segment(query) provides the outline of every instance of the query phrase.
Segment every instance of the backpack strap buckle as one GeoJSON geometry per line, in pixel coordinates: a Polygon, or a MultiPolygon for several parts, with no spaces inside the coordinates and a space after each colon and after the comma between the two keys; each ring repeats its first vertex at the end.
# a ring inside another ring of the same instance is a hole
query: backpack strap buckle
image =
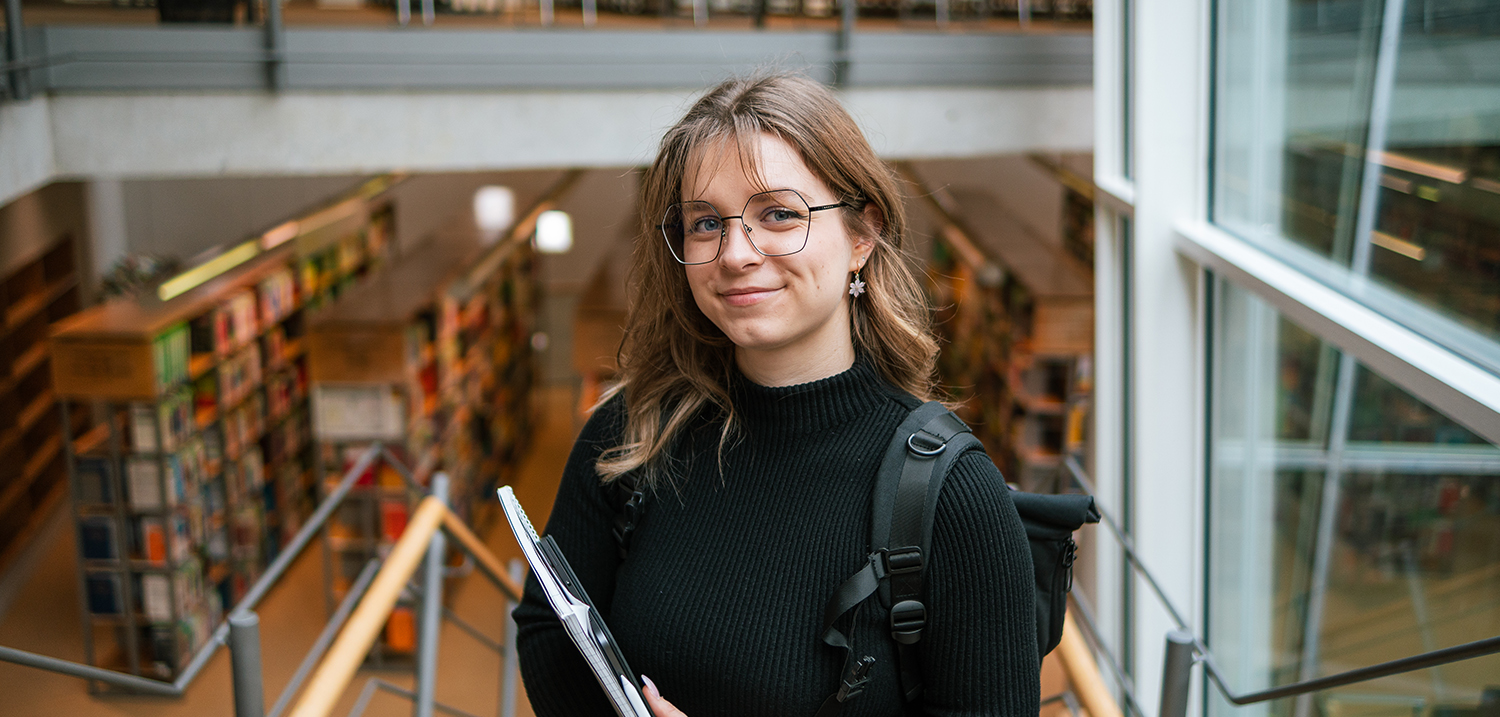
{"type": "Polygon", "coordinates": [[[876,661],[874,657],[866,655],[853,664],[844,677],[838,691],[835,696],[836,701],[841,703],[853,698],[861,693],[869,680],[868,676],[870,669],[876,661]]]}

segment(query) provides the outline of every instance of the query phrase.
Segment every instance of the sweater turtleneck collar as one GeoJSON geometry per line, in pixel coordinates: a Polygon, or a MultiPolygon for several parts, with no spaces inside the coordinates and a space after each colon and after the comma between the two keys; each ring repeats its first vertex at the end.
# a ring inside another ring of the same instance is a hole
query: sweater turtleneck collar
{"type": "Polygon", "coordinates": [[[736,411],[753,433],[761,431],[811,433],[833,427],[865,413],[887,400],[892,388],[881,378],[870,360],[863,353],[857,353],[855,362],[848,370],[820,380],[783,387],[760,386],[735,369],[730,388],[736,411]]]}

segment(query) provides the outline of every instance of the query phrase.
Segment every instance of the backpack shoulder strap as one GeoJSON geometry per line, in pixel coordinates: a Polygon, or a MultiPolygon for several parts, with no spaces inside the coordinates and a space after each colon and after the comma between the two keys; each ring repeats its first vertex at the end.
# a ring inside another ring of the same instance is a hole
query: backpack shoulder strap
{"type": "Polygon", "coordinates": [[[890,524],[889,542],[885,547],[888,578],[891,635],[896,644],[903,697],[910,703],[921,697],[923,681],[917,646],[926,624],[927,613],[924,598],[925,571],[931,556],[931,542],[937,501],[948,471],[960,455],[978,444],[966,424],[940,404],[930,401],[922,407],[933,411],[932,417],[907,437],[905,454],[890,516],[874,515],[876,523],[890,524]]]}
{"type": "Polygon", "coordinates": [[[826,700],[817,717],[837,716],[844,702],[860,693],[873,657],[860,657],[836,623],[879,590],[884,603],[890,605],[890,629],[897,646],[903,696],[909,703],[921,696],[921,678],[915,647],[926,624],[926,610],[921,600],[926,558],[930,550],[933,516],[944,476],[955,458],[977,443],[965,424],[938,402],[927,402],[912,410],[893,435],[880,465],[873,490],[870,553],[866,564],[837,589],[825,609],[825,643],[848,651],[843,681],[838,691],[826,700]]]}

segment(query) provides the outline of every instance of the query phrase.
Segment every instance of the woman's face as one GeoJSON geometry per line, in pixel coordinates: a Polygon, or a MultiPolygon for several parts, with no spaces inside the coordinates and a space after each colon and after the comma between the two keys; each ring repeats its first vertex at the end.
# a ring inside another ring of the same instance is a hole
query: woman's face
{"type": "MultiPolygon", "coordinates": [[[[698,307],[735,345],[743,369],[747,360],[814,360],[852,352],[847,305],[849,273],[859,269],[872,248],[871,238],[848,235],[839,208],[811,213],[806,244],[800,252],[783,256],[763,256],[748,241],[742,220],[728,219],[719,258],[706,264],[683,266],[698,307]]],[[[779,138],[761,133],[749,144],[755,149],[763,185],[746,175],[733,141],[714,147],[684,175],[682,200],[708,201],[723,217],[737,216],[751,196],[767,190],[794,189],[811,206],[832,205],[842,200],[808,169],[795,149],[779,138]]]]}

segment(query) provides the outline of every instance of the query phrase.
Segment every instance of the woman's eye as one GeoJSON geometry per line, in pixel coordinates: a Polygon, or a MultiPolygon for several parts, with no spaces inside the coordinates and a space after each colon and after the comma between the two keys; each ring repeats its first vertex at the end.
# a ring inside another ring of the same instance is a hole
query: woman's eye
{"type": "Polygon", "coordinates": [[[785,208],[776,208],[767,211],[764,216],[768,222],[775,223],[782,223],[795,221],[800,218],[799,213],[793,210],[785,208]]]}
{"type": "Polygon", "coordinates": [[[694,235],[713,234],[718,234],[721,230],[722,225],[720,219],[716,217],[703,217],[694,221],[690,227],[690,233],[694,235]]]}

